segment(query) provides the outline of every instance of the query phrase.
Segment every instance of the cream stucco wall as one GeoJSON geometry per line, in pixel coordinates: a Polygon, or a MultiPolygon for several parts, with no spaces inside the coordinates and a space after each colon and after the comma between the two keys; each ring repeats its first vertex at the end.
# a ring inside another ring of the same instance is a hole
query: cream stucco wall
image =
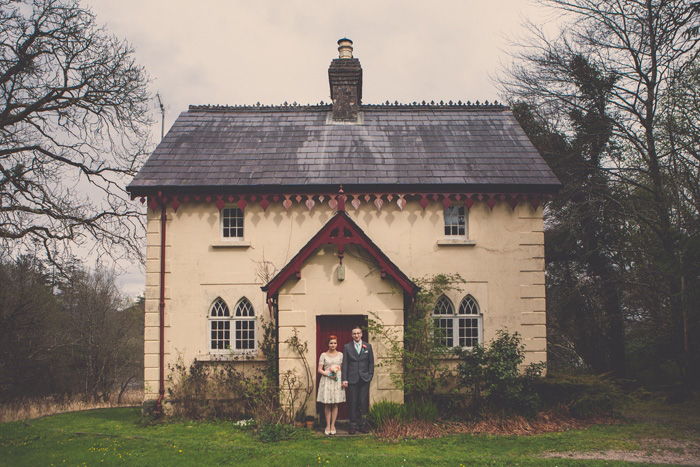
{"type": "MultiPolygon", "coordinates": [[[[464,295],[470,294],[478,301],[483,317],[484,340],[489,341],[502,328],[520,332],[526,346],[527,363],[546,360],[544,257],[542,207],[535,209],[528,203],[520,203],[513,211],[508,203],[500,202],[491,211],[485,203],[476,203],[469,212],[468,227],[470,243],[444,245],[442,204],[433,201],[424,211],[417,203],[409,202],[402,211],[394,204],[385,204],[380,212],[372,204],[363,204],[357,212],[349,206],[349,215],[400,269],[410,277],[430,276],[439,273],[459,273],[466,281],[462,292],[452,292],[449,297],[457,308],[464,295]]],[[[240,298],[245,296],[251,301],[258,316],[268,312],[258,267],[265,261],[281,269],[334,214],[327,204],[318,205],[310,212],[306,206],[294,204],[287,212],[280,204],[271,204],[265,213],[256,202],[245,208],[245,237],[242,242],[221,240],[218,210],[213,204],[191,202],[180,206],[177,212],[167,209],[165,332],[166,368],[181,355],[185,362],[210,359],[208,348],[208,310],[216,297],[222,297],[232,310],[240,298]]],[[[337,255],[334,247],[324,247],[305,262],[300,280],[290,279],[280,293],[280,340],[284,341],[293,328],[298,328],[301,339],[309,341],[311,358],[315,357],[316,314],[366,314],[370,311],[378,312],[387,325],[403,326],[403,297],[391,279],[382,280],[377,273],[369,274],[368,266],[346,254],[346,280],[337,281],[337,255]]],[[[145,365],[146,398],[158,397],[158,313],[160,256],[160,212],[148,212],[147,234],[145,365]]],[[[400,393],[391,387],[387,370],[378,370],[372,388],[372,399],[400,399],[400,393]]],[[[281,368],[295,364],[281,347],[281,368]]]]}

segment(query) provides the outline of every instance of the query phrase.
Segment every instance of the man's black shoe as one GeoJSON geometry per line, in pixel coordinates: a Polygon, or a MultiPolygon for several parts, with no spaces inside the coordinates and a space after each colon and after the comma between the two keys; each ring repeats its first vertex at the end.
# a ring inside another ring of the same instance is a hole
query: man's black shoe
{"type": "Polygon", "coordinates": [[[351,427],[348,432],[349,435],[355,435],[356,433],[356,429],[353,427],[351,427]]]}
{"type": "Polygon", "coordinates": [[[362,425],[364,426],[360,426],[359,431],[365,434],[369,433],[369,430],[366,425],[362,425]]]}

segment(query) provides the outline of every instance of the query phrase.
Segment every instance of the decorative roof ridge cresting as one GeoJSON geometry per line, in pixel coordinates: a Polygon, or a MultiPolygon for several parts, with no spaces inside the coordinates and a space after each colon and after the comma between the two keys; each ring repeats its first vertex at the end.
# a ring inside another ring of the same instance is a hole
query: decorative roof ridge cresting
{"type": "MultiPolygon", "coordinates": [[[[391,102],[387,100],[383,103],[373,104],[361,104],[360,110],[385,109],[435,109],[450,110],[481,109],[506,110],[510,107],[502,104],[497,101],[490,102],[486,100],[482,102],[478,100],[474,102],[469,101],[463,102],[461,100],[455,101],[427,101],[403,103],[397,101],[391,102]]],[[[219,111],[246,111],[297,110],[301,111],[308,110],[312,111],[325,110],[331,110],[332,105],[322,101],[316,104],[299,104],[295,102],[291,103],[286,102],[276,105],[267,105],[259,103],[248,105],[243,104],[239,105],[220,105],[212,104],[190,105],[188,110],[219,111]]]]}

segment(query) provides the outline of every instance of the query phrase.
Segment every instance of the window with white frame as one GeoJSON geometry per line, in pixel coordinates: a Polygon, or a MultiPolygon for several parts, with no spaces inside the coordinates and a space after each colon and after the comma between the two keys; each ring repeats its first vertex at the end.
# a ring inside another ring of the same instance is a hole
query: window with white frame
{"type": "Polygon", "coordinates": [[[445,296],[441,296],[437,301],[433,311],[433,318],[437,337],[441,343],[448,347],[454,347],[471,348],[476,344],[482,342],[482,318],[478,304],[471,295],[467,295],[460,303],[459,310],[455,314],[455,309],[451,301],[445,296]]]}
{"type": "Polygon", "coordinates": [[[231,337],[231,316],[228,306],[224,300],[219,297],[212,303],[209,314],[210,340],[210,350],[213,352],[225,352],[230,349],[231,337]]]}
{"type": "Polygon", "coordinates": [[[234,351],[242,353],[251,353],[256,351],[257,345],[255,334],[256,323],[254,309],[252,305],[248,299],[244,297],[240,300],[236,306],[234,316],[235,340],[234,351]]]}
{"type": "Polygon", "coordinates": [[[433,312],[434,325],[435,325],[436,338],[443,344],[448,347],[454,347],[454,320],[455,310],[453,304],[447,297],[443,295],[436,302],[433,312]]]}
{"type": "Polygon", "coordinates": [[[458,346],[465,348],[469,348],[482,341],[482,318],[477,301],[470,295],[468,295],[461,301],[458,313],[457,321],[458,346]]]}
{"type": "Polygon", "coordinates": [[[221,234],[223,239],[243,239],[244,235],[244,222],[243,211],[238,208],[223,208],[221,212],[221,234]]]}
{"type": "Polygon", "coordinates": [[[467,238],[467,223],[466,206],[451,206],[444,208],[444,232],[446,237],[455,238],[467,238]]]}

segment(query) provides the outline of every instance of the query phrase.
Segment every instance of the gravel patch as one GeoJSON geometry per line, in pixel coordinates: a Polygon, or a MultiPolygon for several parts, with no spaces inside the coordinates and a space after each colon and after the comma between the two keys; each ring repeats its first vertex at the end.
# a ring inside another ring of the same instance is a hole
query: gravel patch
{"type": "Polygon", "coordinates": [[[656,464],[668,464],[690,466],[700,466],[700,442],[664,439],[643,440],[642,444],[647,445],[649,449],[632,451],[612,450],[588,452],[557,452],[547,453],[542,457],[553,458],[565,458],[587,460],[604,460],[634,462],[642,462],[656,464]]]}

